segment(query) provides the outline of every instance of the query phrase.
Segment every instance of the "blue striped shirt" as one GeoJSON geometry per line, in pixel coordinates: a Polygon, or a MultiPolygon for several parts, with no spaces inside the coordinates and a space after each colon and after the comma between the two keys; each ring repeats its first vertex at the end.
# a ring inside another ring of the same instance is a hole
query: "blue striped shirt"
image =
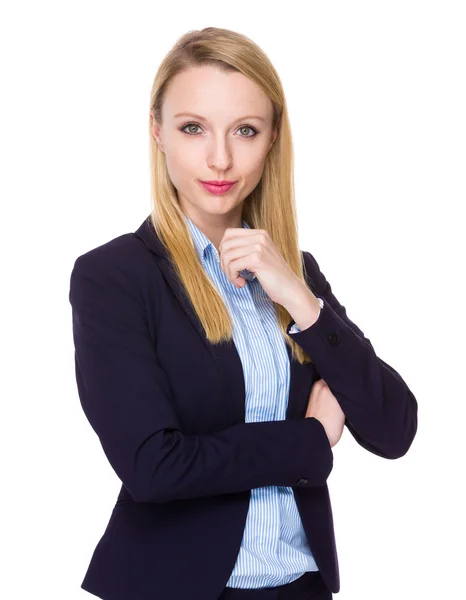
{"type": "MultiPolygon", "coordinates": [[[[233,337],[242,365],[245,379],[246,407],[245,422],[285,420],[288,401],[290,370],[289,360],[285,342],[279,329],[273,302],[265,301],[266,295],[257,277],[239,289],[229,280],[221,268],[217,249],[190,219],[185,215],[199,259],[205,271],[223,298],[230,311],[234,323],[233,337]]],[[[255,589],[280,586],[296,580],[307,571],[317,571],[318,568],[308,543],[291,487],[277,486],[268,486],[252,489],[248,514],[242,541],[235,566],[227,583],[227,587],[255,589]]],[[[301,331],[296,324],[289,332],[301,331]]],[[[243,219],[242,227],[250,228],[243,219]]]]}

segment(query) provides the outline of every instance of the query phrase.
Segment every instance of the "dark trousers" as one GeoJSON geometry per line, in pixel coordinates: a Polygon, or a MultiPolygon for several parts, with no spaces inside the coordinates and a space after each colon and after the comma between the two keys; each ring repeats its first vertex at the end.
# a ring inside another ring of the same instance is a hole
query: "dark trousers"
{"type": "Polygon", "coordinates": [[[242,589],[225,587],[218,600],[332,600],[332,594],[326,586],[319,571],[310,571],[291,583],[276,587],[257,589],[242,589]]]}

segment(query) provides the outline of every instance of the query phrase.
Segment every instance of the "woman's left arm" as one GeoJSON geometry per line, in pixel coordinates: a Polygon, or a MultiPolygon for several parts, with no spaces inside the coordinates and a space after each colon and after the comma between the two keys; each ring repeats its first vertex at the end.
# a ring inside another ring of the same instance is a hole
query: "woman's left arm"
{"type": "Polygon", "coordinates": [[[345,424],[357,442],[363,447],[374,454],[389,459],[396,459],[406,454],[416,434],[418,405],[415,397],[398,372],[377,356],[370,341],[354,322],[348,318],[345,307],[338,301],[312,253],[303,251],[308,284],[315,296],[323,298],[324,302],[317,319],[308,327],[294,333],[289,333],[295,321],[291,320],[286,331],[312,359],[320,376],[327,384],[339,403],[346,417],[345,424]]]}

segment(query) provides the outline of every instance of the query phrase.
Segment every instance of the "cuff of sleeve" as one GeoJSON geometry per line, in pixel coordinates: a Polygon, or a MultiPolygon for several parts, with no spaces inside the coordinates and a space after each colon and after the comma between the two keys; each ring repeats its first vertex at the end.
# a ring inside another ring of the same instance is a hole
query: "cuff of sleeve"
{"type": "MultiPolygon", "coordinates": [[[[287,333],[292,334],[296,333],[301,331],[301,330],[297,324],[292,321],[294,323],[287,333]]],[[[322,298],[318,297],[316,298],[318,299],[320,306],[320,310],[323,310],[322,309],[324,304],[324,300],[322,298]]],[[[319,317],[320,315],[320,311],[319,312],[319,317]]]]}
{"type": "MultiPolygon", "coordinates": [[[[350,327],[334,310],[327,300],[321,308],[318,319],[306,329],[297,331],[293,334],[293,338],[311,358],[322,376],[328,382],[340,380],[343,373],[347,373],[349,377],[353,377],[355,373],[367,372],[368,365],[376,360],[374,350],[367,341],[356,334],[350,327]]],[[[288,335],[296,322],[292,318],[285,331],[288,335]]]]}

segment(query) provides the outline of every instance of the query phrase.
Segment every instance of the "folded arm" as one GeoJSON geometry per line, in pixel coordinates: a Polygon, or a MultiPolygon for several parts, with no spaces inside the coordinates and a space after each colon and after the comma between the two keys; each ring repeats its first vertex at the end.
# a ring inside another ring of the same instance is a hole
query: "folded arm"
{"type": "Polygon", "coordinates": [[[95,250],[77,258],[71,274],[69,299],[71,303],[77,386],[82,407],[88,420],[99,438],[104,451],[112,467],[135,501],[161,503],[181,499],[239,492],[265,486],[323,486],[333,467],[333,453],[322,424],[316,418],[263,422],[241,423],[209,435],[184,435],[180,428],[167,376],[160,366],[150,334],[143,301],[132,278],[115,264],[115,258],[95,250]]]}
{"type": "MultiPolygon", "coordinates": [[[[309,285],[315,295],[323,298],[324,302],[317,319],[307,328],[290,334],[312,359],[317,370],[339,402],[346,418],[345,424],[357,442],[368,451],[385,458],[394,459],[406,454],[416,434],[418,405],[415,397],[405,382],[396,370],[377,356],[371,343],[358,326],[348,318],[345,307],[337,300],[329,283],[321,271],[315,258],[308,252],[303,252],[309,285]]],[[[288,334],[295,323],[292,319],[287,329],[288,334]]]]}

